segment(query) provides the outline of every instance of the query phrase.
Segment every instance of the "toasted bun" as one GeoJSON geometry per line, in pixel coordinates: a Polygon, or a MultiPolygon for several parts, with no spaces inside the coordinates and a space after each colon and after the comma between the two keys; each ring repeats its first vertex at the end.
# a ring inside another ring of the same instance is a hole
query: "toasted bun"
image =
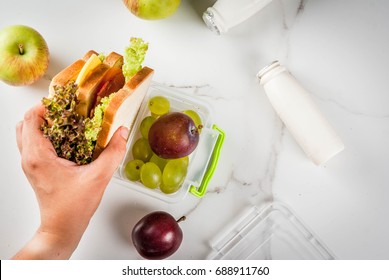
{"type": "Polygon", "coordinates": [[[75,62],[64,69],[55,76],[53,78],[49,86],[49,98],[51,98],[54,94],[54,86],[62,86],[66,85],[69,81],[75,81],[77,78],[81,70],[85,64],[88,59],[94,54],[99,55],[95,51],[91,50],[84,55],[84,57],[76,61],[75,62]]]}
{"type": "Polygon", "coordinates": [[[105,111],[102,124],[101,130],[98,135],[94,152],[94,159],[98,156],[107,145],[113,134],[120,126],[124,126],[131,130],[141,104],[151,83],[152,77],[154,72],[152,68],[144,67],[133,77],[126,83],[124,87],[115,94],[109,104],[105,111]]]}

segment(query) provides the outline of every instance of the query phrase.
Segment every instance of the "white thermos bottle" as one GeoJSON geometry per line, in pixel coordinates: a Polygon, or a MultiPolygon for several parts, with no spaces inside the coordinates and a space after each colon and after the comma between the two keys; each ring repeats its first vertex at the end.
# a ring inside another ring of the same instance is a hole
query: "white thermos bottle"
{"type": "Polygon", "coordinates": [[[261,70],[257,75],[263,87],[270,102],[281,119],[287,128],[307,155],[315,164],[320,165],[324,163],[344,149],[344,145],[333,129],[318,108],[308,93],[290,73],[277,60],[261,70]]]}
{"type": "Polygon", "coordinates": [[[231,28],[241,23],[249,18],[258,12],[273,0],[218,0],[213,6],[208,8],[203,14],[203,19],[209,29],[219,35],[226,32],[231,28]]]}

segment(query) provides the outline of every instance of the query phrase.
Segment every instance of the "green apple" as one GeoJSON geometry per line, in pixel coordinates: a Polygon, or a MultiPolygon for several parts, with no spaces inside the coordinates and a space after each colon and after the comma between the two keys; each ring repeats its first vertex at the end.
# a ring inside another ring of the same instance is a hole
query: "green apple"
{"type": "Polygon", "coordinates": [[[0,32],[0,80],[8,84],[16,86],[29,85],[41,78],[45,73],[48,67],[49,61],[49,50],[46,42],[39,32],[30,27],[21,25],[14,25],[3,28],[0,32]]]}
{"type": "Polygon", "coordinates": [[[180,4],[180,0],[123,0],[124,3],[131,12],[138,17],[144,19],[148,20],[152,20],[163,19],[168,17],[175,13],[178,8],[180,4]]]}

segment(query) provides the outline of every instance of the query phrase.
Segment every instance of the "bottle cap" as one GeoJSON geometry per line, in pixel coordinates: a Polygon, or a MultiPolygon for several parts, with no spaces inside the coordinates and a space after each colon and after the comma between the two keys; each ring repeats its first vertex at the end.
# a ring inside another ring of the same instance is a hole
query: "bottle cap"
{"type": "Polygon", "coordinates": [[[279,61],[276,60],[272,62],[261,69],[257,74],[257,78],[260,80],[265,73],[266,73],[277,66],[281,65],[280,64],[279,61]]]}
{"type": "Polygon", "coordinates": [[[203,14],[203,20],[206,24],[209,29],[214,33],[218,35],[222,34],[217,24],[217,20],[215,14],[215,10],[211,7],[210,6],[203,14]]]}
{"type": "Polygon", "coordinates": [[[275,60],[277,61],[274,61],[260,70],[257,74],[257,78],[259,79],[260,84],[263,84],[274,75],[276,75],[280,73],[281,72],[286,71],[286,68],[281,65],[279,61],[275,60]],[[267,76],[270,72],[271,74],[268,78],[267,76]],[[275,70],[273,69],[278,68],[275,70]]]}

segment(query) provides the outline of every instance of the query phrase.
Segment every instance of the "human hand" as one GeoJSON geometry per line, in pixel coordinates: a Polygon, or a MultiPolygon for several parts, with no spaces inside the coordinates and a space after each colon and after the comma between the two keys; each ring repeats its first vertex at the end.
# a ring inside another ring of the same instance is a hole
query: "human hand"
{"type": "Polygon", "coordinates": [[[43,105],[38,105],[29,110],[24,116],[24,120],[17,125],[16,130],[17,143],[21,156],[22,168],[36,195],[39,205],[41,220],[40,226],[32,240],[19,252],[13,257],[17,259],[65,259],[69,258],[77,246],[91,218],[99,205],[107,185],[124,156],[126,149],[126,141],[128,134],[127,128],[121,127],[114,134],[109,144],[96,160],[89,164],[80,166],[68,160],[58,157],[50,141],[42,133],[41,126],[44,121],[43,117],[45,109],[43,105]]]}

